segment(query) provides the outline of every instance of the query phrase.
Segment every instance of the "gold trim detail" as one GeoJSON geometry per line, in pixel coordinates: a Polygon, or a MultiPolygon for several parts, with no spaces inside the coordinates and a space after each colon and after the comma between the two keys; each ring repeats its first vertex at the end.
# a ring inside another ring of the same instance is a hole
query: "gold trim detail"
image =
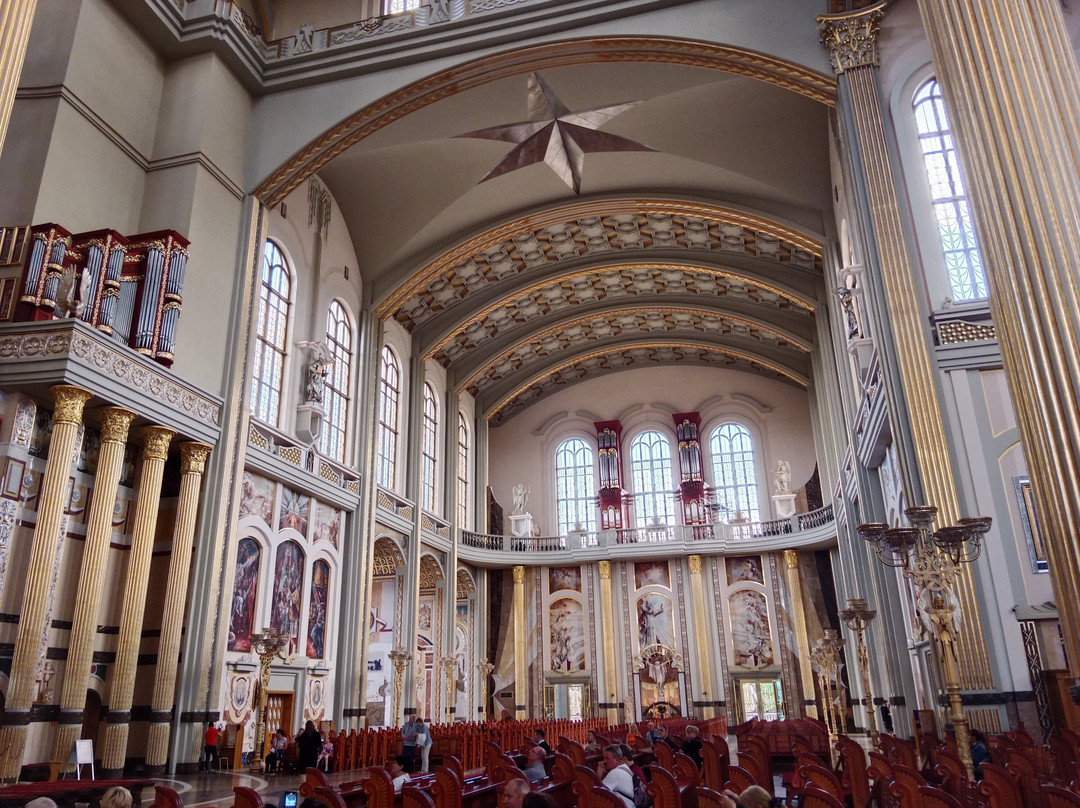
{"type": "Polygon", "coordinates": [[[610,580],[611,576],[611,561],[602,560],[598,562],[598,571],[601,580],[610,580]]]}
{"type": "Polygon", "coordinates": [[[835,106],[836,84],[833,78],[793,63],[755,51],[693,40],[648,36],[629,37],[617,36],[575,39],[510,50],[453,67],[413,83],[372,103],[333,127],[296,153],[256,188],[254,194],[272,208],[322,167],[352,146],[389,124],[434,103],[466,90],[516,75],[526,75],[537,70],[578,65],[634,62],[680,65],[720,71],[760,80],[791,91],[829,106],[835,106]]]}
{"type": "Polygon", "coordinates": [[[515,585],[524,584],[525,567],[519,565],[512,568],[513,578],[515,585]]]}
{"type": "Polygon", "coordinates": [[[181,474],[195,474],[200,475],[204,474],[206,460],[212,450],[212,446],[199,442],[182,443],[180,448],[181,454],[181,474]]]}
{"type": "Polygon", "coordinates": [[[702,559],[700,555],[690,555],[688,559],[689,570],[692,575],[700,575],[702,571],[702,559]]]}
{"type": "Polygon", "coordinates": [[[783,558],[788,569],[797,569],[799,566],[798,551],[788,549],[783,551],[783,558]]]}
{"type": "Polygon", "coordinates": [[[137,416],[135,412],[119,407],[105,407],[100,411],[102,419],[100,434],[100,439],[103,444],[109,442],[123,444],[127,441],[131,424],[137,416]]]}
{"type": "Polygon", "coordinates": [[[58,385],[51,388],[54,401],[53,423],[69,423],[77,425],[81,424],[85,405],[93,396],[92,392],[75,386],[63,385],[58,385]]]}
{"type": "Polygon", "coordinates": [[[857,67],[874,66],[879,65],[878,42],[881,21],[884,17],[886,4],[884,0],[876,5],[853,12],[837,15],[824,15],[817,17],[821,42],[828,52],[833,69],[838,74],[857,67]]]}
{"type": "Polygon", "coordinates": [[[142,455],[145,460],[157,460],[162,461],[166,460],[171,439],[177,434],[174,430],[161,426],[147,426],[142,429],[140,434],[143,440],[143,450],[142,455]]]}

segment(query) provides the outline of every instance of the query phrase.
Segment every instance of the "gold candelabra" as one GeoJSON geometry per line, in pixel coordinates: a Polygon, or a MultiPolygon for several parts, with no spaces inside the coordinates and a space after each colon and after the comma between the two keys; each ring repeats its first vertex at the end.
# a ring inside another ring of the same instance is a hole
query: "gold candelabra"
{"type": "Polygon", "coordinates": [[[911,526],[891,528],[881,523],[864,524],[857,528],[859,535],[873,546],[880,561],[888,566],[901,569],[905,577],[913,582],[916,596],[916,609],[940,646],[940,657],[949,705],[949,719],[954,728],[959,755],[971,776],[972,772],[968,725],[963,709],[956,643],[961,621],[959,602],[953,591],[962,564],[973,562],[980,555],[982,538],[990,529],[992,521],[989,517],[961,518],[956,525],[932,529],[938,512],[935,506],[910,507],[904,512],[911,526]]]}
{"type": "Polygon", "coordinates": [[[257,709],[257,728],[255,749],[259,751],[257,760],[253,762],[255,770],[263,767],[267,751],[264,747],[266,743],[266,719],[265,715],[270,674],[270,665],[287,641],[287,637],[268,627],[261,633],[255,633],[251,635],[251,642],[252,648],[260,660],[260,685],[257,709]]]}
{"type": "Polygon", "coordinates": [[[475,665],[478,672],[478,677],[480,688],[480,705],[477,712],[486,715],[487,711],[486,709],[488,700],[487,695],[488,678],[491,674],[495,666],[490,662],[483,660],[475,665]]]}
{"type": "Polygon", "coordinates": [[[879,735],[876,724],[869,671],[868,656],[864,633],[876,615],[876,611],[869,609],[866,599],[860,598],[848,598],[846,609],[839,610],[838,615],[848,629],[855,633],[857,645],[857,656],[863,687],[863,692],[867,715],[867,726],[871,739],[872,745],[876,748],[879,742],[879,735]]]}
{"type": "Polygon", "coordinates": [[[396,646],[388,655],[392,662],[394,670],[393,686],[394,690],[394,726],[400,726],[402,714],[402,695],[405,670],[412,659],[412,655],[408,651],[396,646]]]}
{"type": "Polygon", "coordinates": [[[834,629],[825,629],[824,638],[818,641],[810,652],[811,658],[817,666],[826,720],[830,735],[834,736],[843,731],[843,712],[840,702],[839,669],[840,665],[840,654],[845,642],[834,629]]]}

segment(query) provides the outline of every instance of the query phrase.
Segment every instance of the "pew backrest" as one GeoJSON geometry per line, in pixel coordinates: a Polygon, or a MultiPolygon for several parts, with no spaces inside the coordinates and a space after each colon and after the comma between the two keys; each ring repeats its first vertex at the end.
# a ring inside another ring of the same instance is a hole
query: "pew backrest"
{"type": "Polygon", "coordinates": [[[233,788],[234,796],[233,808],[261,808],[264,804],[259,793],[253,789],[246,787],[238,786],[233,788]]]}
{"type": "Polygon", "coordinates": [[[435,804],[431,797],[428,793],[407,783],[402,787],[402,808],[435,808],[435,804]]]}
{"type": "Polygon", "coordinates": [[[153,808],[183,808],[183,804],[177,792],[169,787],[161,786],[155,786],[155,796],[153,808]]]}
{"type": "Polygon", "coordinates": [[[463,781],[453,769],[447,766],[438,766],[434,772],[434,780],[430,787],[430,791],[437,808],[461,808],[462,802],[463,781]]]}

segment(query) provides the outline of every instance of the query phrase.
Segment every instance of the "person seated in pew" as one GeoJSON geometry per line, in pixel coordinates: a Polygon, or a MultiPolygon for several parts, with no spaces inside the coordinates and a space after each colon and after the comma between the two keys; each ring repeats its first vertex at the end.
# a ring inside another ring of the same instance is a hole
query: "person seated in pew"
{"type": "Polygon", "coordinates": [[[634,776],[625,758],[622,746],[613,744],[603,748],[603,761],[598,768],[598,773],[602,778],[603,786],[618,796],[627,808],[635,808],[634,797],[634,776]]]}
{"type": "Polygon", "coordinates": [[[536,729],[534,733],[534,742],[545,751],[545,755],[549,755],[552,751],[551,748],[546,741],[546,732],[542,729],[536,729]]]}
{"type": "Polygon", "coordinates": [[[538,745],[531,748],[528,752],[526,756],[527,767],[523,770],[526,777],[530,783],[535,783],[543,780],[548,776],[544,764],[544,760],[546,755],[542,747],[538,745]]]}
{"type": "Polygon", "coordinates": [[[650,747],[654,746],[661,738],[657,729],[657,724],[653,721],[649,721],[647,724],[647,730],[644,736],[647,743],[650,747]]]}
{"type": "Polygon", "coordinates": [[[391,778],[395,793],[400,793],[404,784],[410,781],[410,777],[406,769],[411,761],[404,755],[398,755],[391,759],[386,766],[387,771],[391,778]]]}
{"type": "Polygon", "coordinates": [[[693,760],[700,770],[702,766],[703,762],[701,753],[703,745],[702,741],[699,736],[699,730],[697,726],[693,725],[688,725],[685,729],[685,739],[682,746],[682,752],[693,760]]]}
{"type": "Polygon", "coordinates": [[[739,794],[736,801],[738,806],[742,808],[772,808],[777,802],[769,793],[766,789],[758,785],[754,785],[747,788],[739,794]]]}
{"type": "Polygon", "coordinates": [[[668,725],[662,724],[657,727],[658,741],[666,744],[676,751],[678,751],[678,747],[674,740],[669,735],[668,725]]]}
{"type": "Polygon", "coordinates": [[[587,754],[591,754],[600,752],[600,747],[595,732],[591,730],[587,731],[586,742],[584,750],[587,754]]]}
{"type": "Polygon", "coordinates": [[[125,788],[120,786],[115,786],[108,789],[102,796],[99,802],[100,808],[131,808],[133,800],[131,793],[125,788]]]}
{"type": "Polygon", "coordinates": [[[548,794],[541,792],[528,792],[522,801],[521,808],[559,808],[555,800],[548,794]]]}
{"type": "Polygon", "coordinates": [[[278,728],[270,741],[271,749],[265,760],[265,769],[267,774],[277,774],[282,768],[285,757],[288,744],[288,738],[282,727],[278,728]]]}
{"type": "Polygon", "coordinates": [[[631,771],[631,773],[643,782],[646,780],[644,772],[635,759],[631,747],[626,744],[619,744],[623,752],[623,757],[631,771]]]}
{"type": "Polygon", "coordinates": [[[504,787],[503,798],[503,804],[504,808],[523,808],[523,802],[525,797],[531,794],[531,784],[527,781],[516,777],[509,780],[504,787]]]}

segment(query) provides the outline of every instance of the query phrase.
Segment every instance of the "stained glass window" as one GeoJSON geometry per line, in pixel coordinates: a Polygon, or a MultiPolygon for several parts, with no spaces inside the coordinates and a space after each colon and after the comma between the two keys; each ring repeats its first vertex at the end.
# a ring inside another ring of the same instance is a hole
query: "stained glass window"
{"type": "Polygon", "coordinates": [[[384,346],[381,355],[378,413],[379,422],[377,440],[376,483],[387,488],[393,488],[395,479],[400,397],[400,367],[396,358],[390,348],[384,346]]]}
{"type": "Polygon", "coordinates": [[[710,437],[710,452],[712,461],[714,502],[721,506],[719,513],[724,520],[742,517],[754,521],[760,521],[756,469],[752,438],[748,429],[738,423],[725,423],[716,428],[710,437]]]}
{"type": "Polygon", "coordinates": [[[326,342],[333,360],[327,376],[323,399],[325,418],[320,440],[320,448],[323,453],[340,463],[345,461],[351,363],[352,329],[345,310],[341,303],[335,299],[330,305],[328,312],[326,342]]]}
{"type": "Polygon", "coordinates": [[[634,503],[635,524],[640,527],[657,524],[672,525],[675,511],[672,484],[671,449],[668,439],[660,432],[650,431],[637,435],[631,443],[631,467],[634,503]]]}
{"type": "Polygon", "coordinates": [[[559,535],[564,535],[575,529],[595,531],[597,523],[597,508],[595,484],[595,466],[594,453],[590,445],[583,440],[576,438],[564,441],[557,449],[555,457],[556,475],[556,493],[559,535]]]}
{"type": "Polygon", "coordinates": [[[923,157],[953,300],[960,301],[987,298],[987,290],[979,249],[976,241],[962,177],[939,85],[933,78],[923,85],[914,96],[913,107],[923,157]]]}
{"type": "Polygon", "coordinates": [[[253,364],[253,375],[249,407],[253,417],[276,427],[279,417],[285,358],[291,282],[289,270],[280,248],[271,241],[267,241],[264,248],[253,364]]]}

